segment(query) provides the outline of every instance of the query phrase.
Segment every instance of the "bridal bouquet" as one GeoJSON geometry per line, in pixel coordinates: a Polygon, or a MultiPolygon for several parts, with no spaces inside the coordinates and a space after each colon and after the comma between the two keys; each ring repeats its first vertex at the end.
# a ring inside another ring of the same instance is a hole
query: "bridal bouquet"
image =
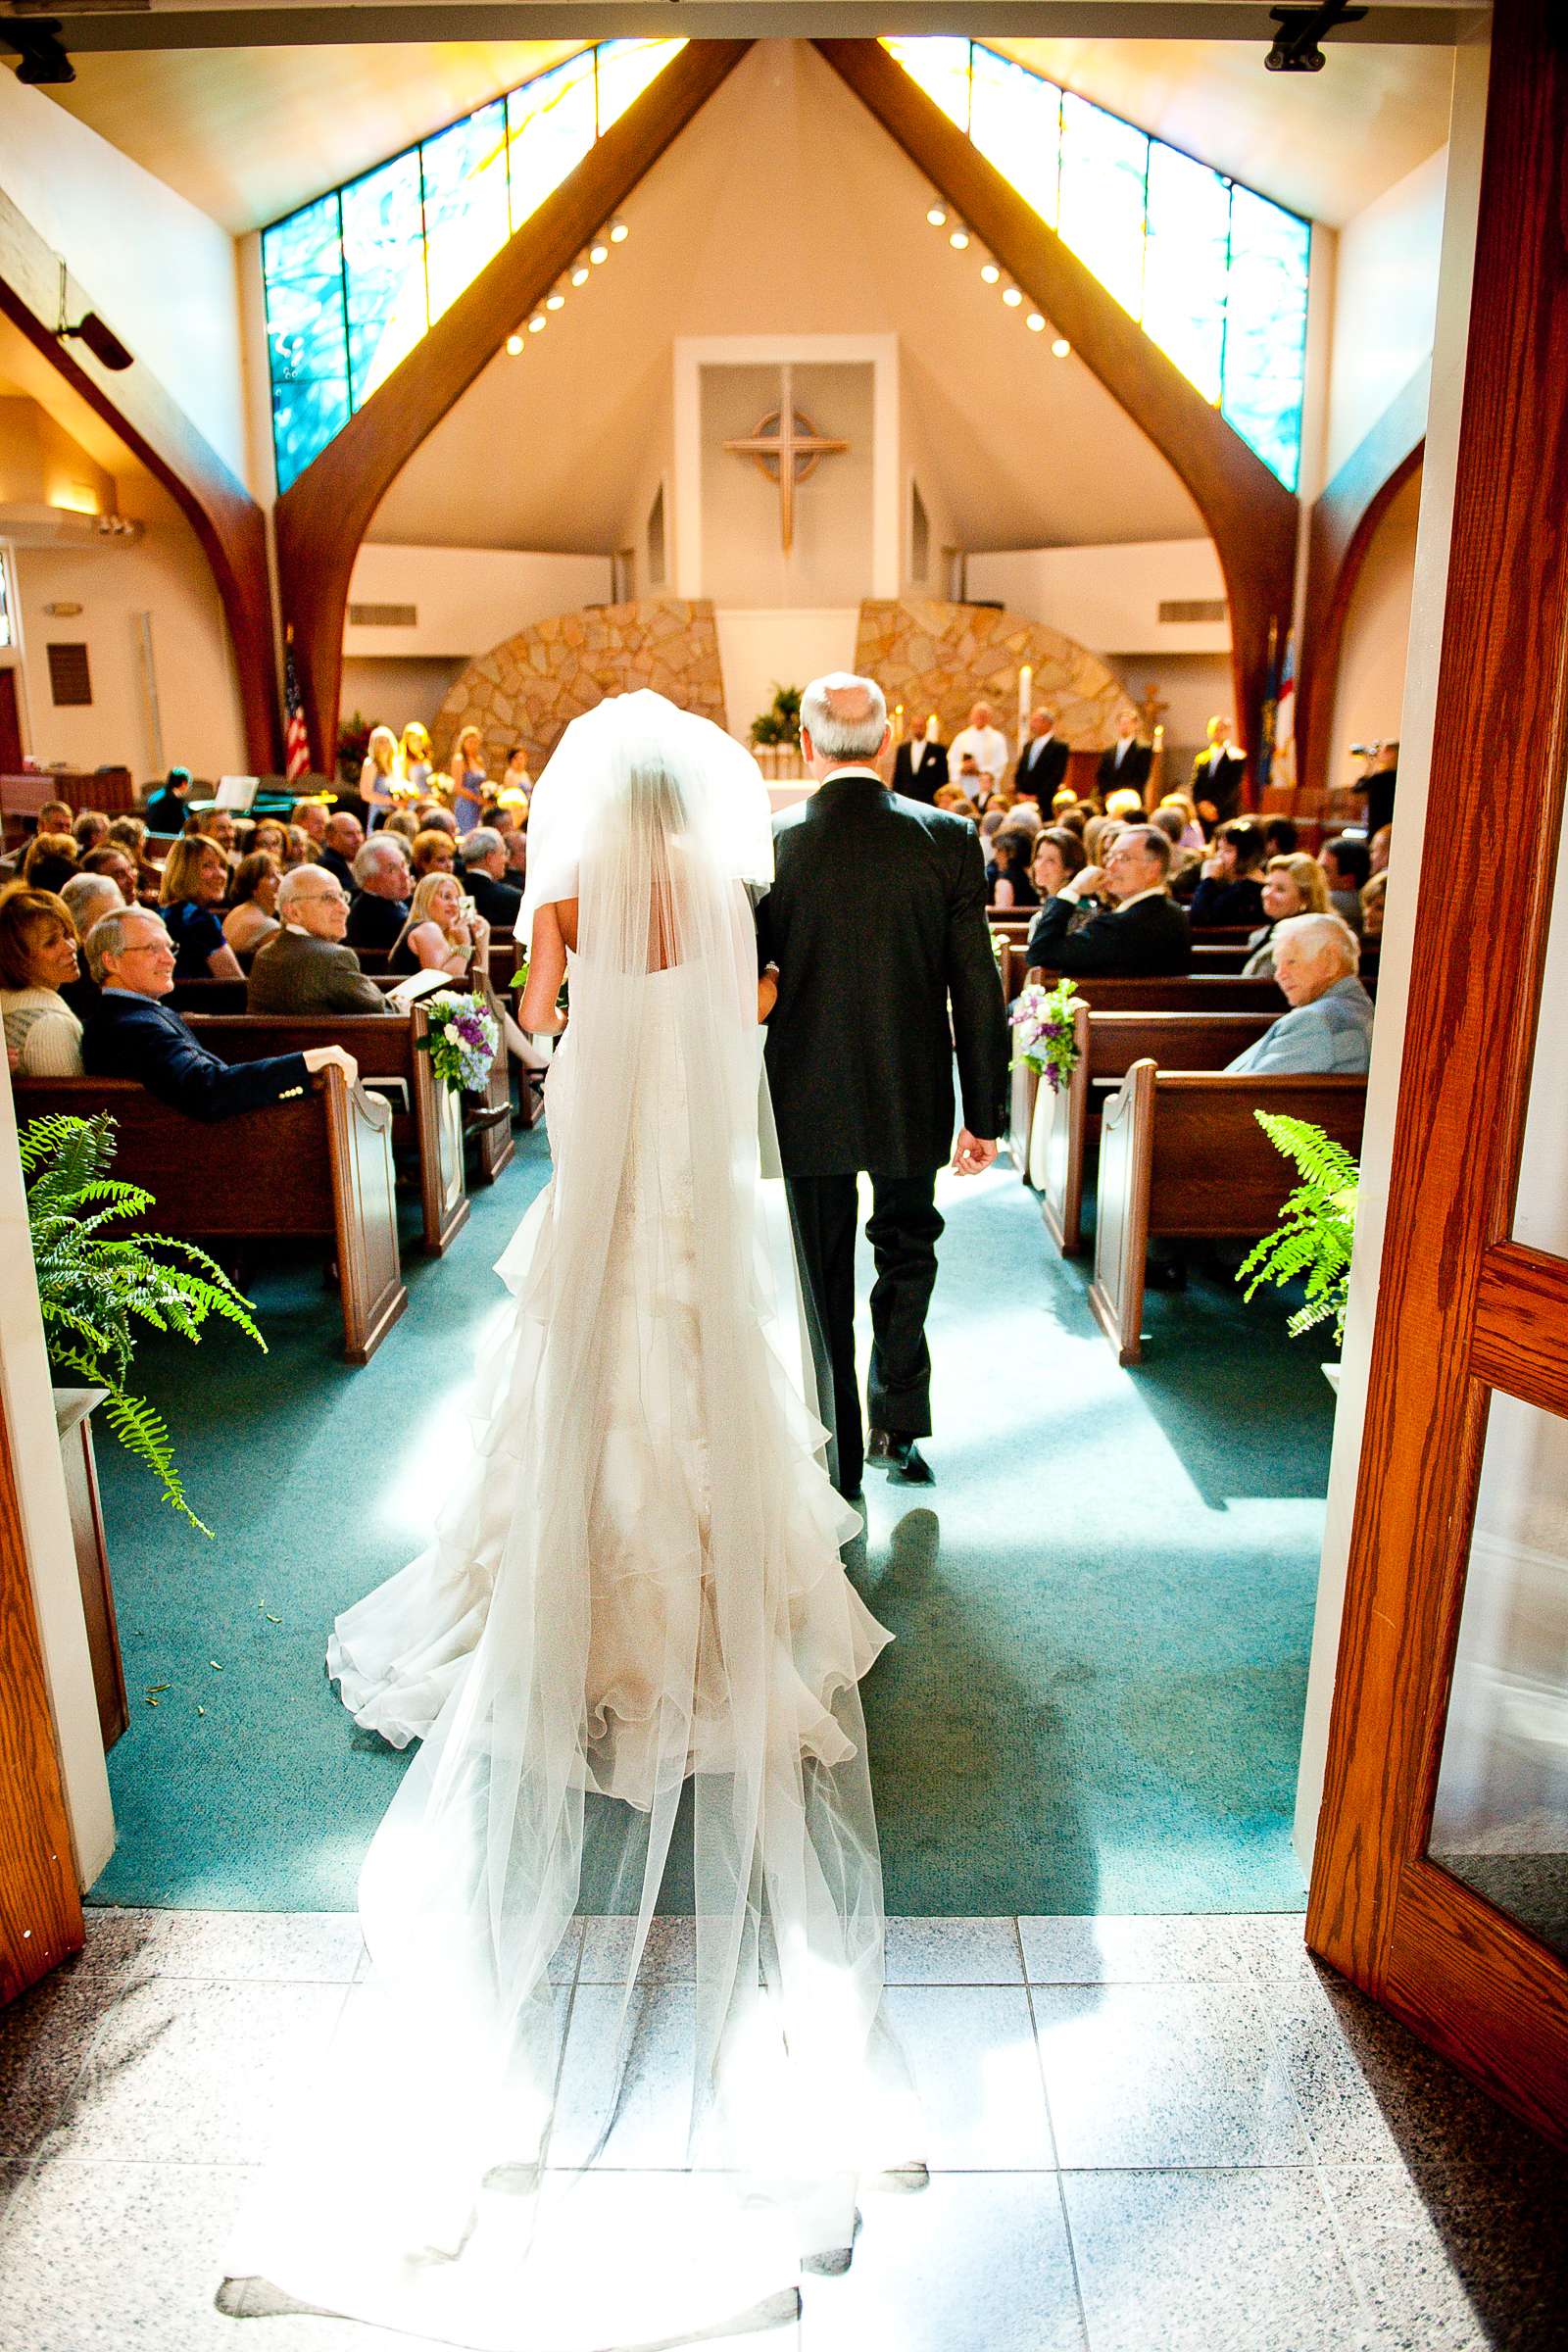
{"type": "Polygon", "coordinates": [[[483,1090],[500,1045],[499,1023],[477,996],[443,992],[426,1001],[427,1032],[419,1041],[419,1049],[430,1054],[436,1077],[453,1092],[483,1090]]]}
{"type": "Polygon", "coordinates": [[[1065,977],[1049,989],[1038,984],[1025,987],[1013,1004],[1009,1016],[1015,1039],[1014,1066],[1025,1066],[1044,1078],[1055,1094],[1072,1075],[1077,1059],[1074,1025],[1075,983],[1065,977]]]}

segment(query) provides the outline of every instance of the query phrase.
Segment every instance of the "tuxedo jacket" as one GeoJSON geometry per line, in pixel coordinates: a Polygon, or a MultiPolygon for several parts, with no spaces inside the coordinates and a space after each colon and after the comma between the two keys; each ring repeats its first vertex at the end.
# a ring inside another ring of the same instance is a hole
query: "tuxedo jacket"
{"type": "Polygon", "coordinates": [[[1102,796],[1115,790],[1131,788],[1141,792],[1148,780],[1152,766],[1152,749],[1151,745],[1135,740],[1128,742],[1118,767],[1116,744],[1102,753],[1097,771],[1097,786],[1102,796]]]}
{"type": "Polygon", "coordinates": [[[322,848],[316,856],[312,861],[333,874],[345,891],[352,895],[357,893],[359,887],[354,879],[351,862],[333,848],[322,848]]]}
{"type": "Polygon", "coordinates": [[[1051,799],[1061,786],[1067,770],[1069,747],[1064,740],[1054,734],[1045,739],[1028,739],[1020,752],[1013,773],[1013,788],[1015,792],[1026,790],[1040,798],[1043,807],[1049,808],[1051,799]]]}
{"type": "Polygon", "coordinates": [[[213,1122],[269,1105],[288,1095],[303,1093],[309,1081],[303,1054],[292,1053],[254,1061],[228,1064],[200,1045],[180,1015],[157,1000],[106,992],[85,1026],[82,1045],[83,1067],[89,1075],[137,1080],[160,1101],[191,1117],[213,1122]]]}
{"type": "Polygon", "coordinates": [[[1068,931],[1077,904],[1057,896],[1048,901],[1030,927],[1027,949],[1027,962],[1071,975],[1161,975],[1186,973],[1191,961],[1191,934],[1187,913],[1166,896],[1144,898],[1126,908],[1108,907],[1096,911],[1079,929],[1068,931]]]}
{"type": "Polygon", "coordinates": [[[333,1013],[381,1013],[388,1009],[387,997],[363,972],[353,949],[284,927],[258,951],[249,973],[246,1012],[278,1016],[305,1016],[333,1013]]]}
{"type": "Polygon", "coordinates": [[[956,1054],[964,1125],[986,1139],[1003,1132],[1008,1083],[1008,1032],[987,919],[984,868],[978,838],[967,820],[891,794],[867,771],[838,774],[774,821],[775,877],[757,913],[762,961],[778,965],[779,1000],[768,1023],[766,1064],[786,1176],[866,1171],[887,1176],[927,1174],[949,1158],[955,1129],[953,1058],[956,1054]]]}
{"type": "Polygon", "coordinates": [[[347,945],[357,950],[389,951],[398,942],[408,921],[410,909],[408,902],[391,900],[361,891],[355,898],[349,913],[346,934],[347,945]]]}
{"type": "Polygon", "coordinates": [[[895,757],[893,787],[896,794],[931,806],[937,789],[948,780],[947,749],[938,743],[906,741],[898,745],[895,757]],[[920,754],[919,765],[915,766],[914,754],[917,749],[920,754]]]}
{"type": "Polygon", "coordinates": [[[1242,781],[1246,767],[1246,756],[1227,746],[1221,749],[1209,747],[1195,760],[1192,783],[1192,796],[1195,802],[1207,801],[1213,805],[1220,822],[1236,813],[1240,801],[1242,781]]]}
{"type": "Polygon", "coordinates": [[[473,900],[477,912],[489,925],[494,936],[514,934],[522,900],[521,889],[507,881],[498,879],[485,872],[464,870],[465,887],[473,900]]]}

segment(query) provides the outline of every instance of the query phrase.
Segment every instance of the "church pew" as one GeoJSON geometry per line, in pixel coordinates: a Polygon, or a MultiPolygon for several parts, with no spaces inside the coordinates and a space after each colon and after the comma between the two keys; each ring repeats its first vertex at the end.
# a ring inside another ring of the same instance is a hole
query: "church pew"
{"type": "MultiPolygon", "coordinates": [[[[1235,974],[1189,973],[1172,975],[1107,976],[1073,976],[1077,993],[1092,1008],[1107,1010],[1245,1012],[1266,1011],[1277,1017],[1289,1007],[1273,979],[1247,979],[1235,974]]],[[[1026,977],[1051,987],[1060,975],[1031,967],[1026,977]]]]}
{"type": "Polygon", "coordinates": [[[342,1308],[345,1353],[353,1363],[367,1363],[409,1301],[400,1267],[389,1104],[346,1084],[340,1071],[328,1069],[316,1089],[262,1109],[213,1123],[198,1122],[162,1103],[135,1081],[104,1079],[19,1079],[14,1083],[18,1117],[110,1114],[115,1123],[114,1177],[142,1187],[154,1197],[153,1227],[207,1246],[276,1239],[324,1241],[333,1258],[342,1308]]]}
{"type": "Polygon", "coordinates": [[[1082,1201],[1088,1148],[1098,1134],[1105,1082],[1122,1080],[1135,1062],[1148,1057],[1161,1069],[1218,1072],[1268,1029],[1274,1016],[1267,1012],[1097,1010],[1081,1003],[1075,1006],[1074,1027],[1078,1057],[1071,1079],[1057,1094],[1041,1081],[1034,1105],[1028,1152],[1028,1181],[1039,1194],[1045,1224],[1063,1255],[1075,1254],[1082,1245],[1082,1201]]]}
{"type": "Polygon", "coordinates": [[[1134,1063],[1103,1110],[1101,1141],[1092,1308],[1122,1365],[1140,1361],[1148,1246],[1152,1238],[1254,1239],[1271,1230],[1295,1180],[1292,1169],[1271,1145],[1253,1114],[1260,1108],[1313,1121],[1352,1152],[1359,1151],[1367,1082],[1363,1076],[1286,1076],[1162,1071],[1148,1057],[1134,1063]]]}
{"type": "Polygon", "coordinates": [[[408,1088],[409,1112],[394,1111],[392,1143],[415,1151],[418,1168],[424,1252],[441,1255],[468,1220],[461,1100],[437,1080],[430,1057],[417,1044],[428,1031],[424,1005],[416,1003],[408,1014],[354,1014],[297,1017],[199,1014],[186,1017],[199,1042],[227,1061],[252,1060],[325,1044],[339,1044],[356,1056],[362,1080],[398,1079],[408,1088]]]}

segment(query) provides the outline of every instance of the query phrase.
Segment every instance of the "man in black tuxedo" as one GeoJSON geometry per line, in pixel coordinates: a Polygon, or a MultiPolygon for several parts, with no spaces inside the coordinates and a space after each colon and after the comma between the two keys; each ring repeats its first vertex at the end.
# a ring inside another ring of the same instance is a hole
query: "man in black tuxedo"
{"type": "Polygon", "coordinates": [[[172,988],[175,951],[161,918],[150,909],[128,909],[102,917],[87,939],[88,963],[101,991],[98,1005],[85,1024],[82,1045],[83,1066],[89,1075],[136,1079],[160,1101],[195,1119],[212,1122],[263,1107],[303,1092],[310,1077],[327,1065],[339,1067],[350,1085],[358,1080],[358,1064],[342,1047],[330,1045],[229,1065],[201,1046],[179,1014],[160,1002],[172,988]]]}
{"type": "Polygon", "coordinates": [[[761,958],[777,968],[778,998],[768,1025],[766,1058],[784,1170],[811,1322],[822,1414],[836,1432],[835,1483],[848,1498],[858,1498],[866,1447],[853,1344],[858,1171],[870,1173],[874,1206],[866,1228],[876,1262],[868,1395],[871,1457],[898,1479],[924,1484],[932,1478],[914,1441],[930,1432],[930,1361],[924,1329],[943,1221],[934,1204],[935,1175],[947,1160],[958,1174],[978,1173],[994,1162],[1008,1088],[1008,1034],[987,922],[984,870],[978,838],[967,820],[888,793],[874,765],[889,742],[884,698],[875,683],[840,672],[808,686],[802,703],[802,756],[819,790],[774,819],[775,878],[758,912],[761,958]],[[953,1053],[956,1050],[964,1122],[954,1146],[953,1053]]]}
{"type": "Polygon", "coordinates": [[[464,878],[478,913],[489,926],[493,937],[513,935],[523,896],[520,888],[507,879],[508,856],[506,840],[498,829],[481,825],[464,835],[460,846],[464,878]]]}
{"type": "Polygon", "coordinates": [[[893,789],[898,795],[931,806],[938,788],[948,780],[947,754],[935,737],[935,713],[927,715],[917,734],[898,745],[895,756],[893,789]]]}
{"type": "Polygon", "coordinates": [[[345,892],[352,896],[356,888],[353,876],[353,863],[365,842],[364,830],[358,818],[348,811],[339,810],[332,815],[324,828],[323,843],[314,861],[332,874],[345,892]]]}
{"type": "Polygon", "coordinates": [[[1188,914],[1169,898],[1166,885],[1173,851],[1168,837],[1152,825],[1125,827],[1112,844],[1103,869],[1085,867],[1044,906],[1031,924],[1027,948],[1027,962],[1073,976],[1177,974],[1188,970],[1192,956],[1188,914]],[[1081,899],[1094,890],[1102,890],[1115,904],[1092,914],[1078,930],[1068,928],[1081,899]]]}
{"type": "Polygon", "coordinates": [[[1231,741],[1232,725],[1228,717],[1214,716],[1207,723],[1207,748],[1195,760],[1191,795],[1200,813],[1210,825],[1222,822],[1238,812],[1247,753],[1231,741]]]}
{"type": "Polygon", "coordinates": [[[1031,710],[1027,731],[1014,771],[1013,784],[1014,794],[1032,797],[1047,810],[1065,777],[1069,754],[1068,744],[1054,732],[1055,712],[1049,705],[1031,710]]]}
{"type": "Polygon", "coordinates": [[[1118,721],[1116,741],[1102,753],[1097,771],[1097,787],[1102,799],[1112,790],[1133,789],[1142,794],[1151,770],[1152,755],[1152,746],[1138,740],[1138,718],[1135,712],[1125,710],[1118,721]]]}

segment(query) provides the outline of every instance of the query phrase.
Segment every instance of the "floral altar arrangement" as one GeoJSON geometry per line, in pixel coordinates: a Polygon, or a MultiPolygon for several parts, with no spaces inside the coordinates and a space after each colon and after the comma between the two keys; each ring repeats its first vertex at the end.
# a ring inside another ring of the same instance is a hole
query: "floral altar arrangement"
{"type": "Polygon", "coordinates": [[[1290,1316],[1287,1330],[1293,1338],[1332,1319],[1336,1345],[1343,1344],[1360,1171],[1355,1157],[1312,1122],[1260,1110],[1253,1113],[1275,1148],[1295,1164],[1302,1180],[1282,1204],[1280,1227],[1259,1242],[1238,1270],[1237,1281],[1248,1281],[1247,1300],[1265,1283],[1282,1287],[1305,1275],[1305,1303],[1290,1316]]]}
{"type": "Polygon", "coordinates": [[[427,1030],[418,1043],[419,1049],[430,1054],[437,1078],[453,1092],[484,1090],[500,1044],[500,1028],[496,1019],[477,995],[442,992],[426,1000],[427,1030]]]}
{"type": "Polygon", "coordinates": [[[1051,989],[1037,983],[1024,987],[1008,1013],[1015,1040],[1014,1066],[1025,1066],[1044,1078],[1054,1094],[1071,1078],[1078,1056],[1074,1026],[1076,988],[1071,978],[1061,978],[1051,989]]]}

